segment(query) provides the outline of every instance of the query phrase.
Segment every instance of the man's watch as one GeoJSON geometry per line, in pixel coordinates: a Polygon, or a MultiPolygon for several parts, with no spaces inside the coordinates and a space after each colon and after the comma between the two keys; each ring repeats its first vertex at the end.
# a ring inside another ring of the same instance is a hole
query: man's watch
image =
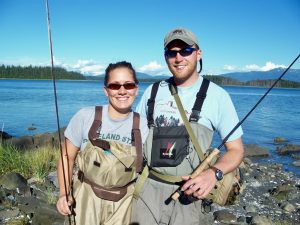
{"type": "Polygon", "coordinates": [[[215,172],[215,176],[218,181],[222,180],[224,176],[224,173],[219,169],[213,166],[210,166],[210,170],[211,169],[215,172]]]}

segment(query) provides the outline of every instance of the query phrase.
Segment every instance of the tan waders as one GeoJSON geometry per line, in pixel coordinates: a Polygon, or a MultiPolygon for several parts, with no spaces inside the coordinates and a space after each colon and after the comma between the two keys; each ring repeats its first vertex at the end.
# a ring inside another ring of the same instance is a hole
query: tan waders
{"type": "Polygon", "coordinates": [[[89,137],[90,141],[84,150],[79,153],[76,160],[78,165],[79,170],[74,179],[73,188],[73,194],[75,201],[75,225],[125,225],[130,223],[132,199],[134,188],[134,183],[137,176],[137,171],[140,171],[142,162],[141,145],[141,137],[139,131],[139,119],[138,114],[134,113],[133,127],[132,131],[133,135],[133,145],[127,145],[116,142],[100,140],[96,138],[99,126],[101,126],[101,108],[96,109],[95,119],[89,133],[89,137]]]}

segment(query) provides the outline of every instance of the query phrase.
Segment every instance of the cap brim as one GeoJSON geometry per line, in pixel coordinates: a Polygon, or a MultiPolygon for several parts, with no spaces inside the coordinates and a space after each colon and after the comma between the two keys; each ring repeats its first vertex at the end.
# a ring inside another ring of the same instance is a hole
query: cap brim
{"type": "Polygon", "coordinates": [[[167,41],[169,42],[166,42],[164,47],[167,47],[172,41],[176,40],[180,40],[191,46],[192,45],[196,43],[191,40],[187,38],[185,38],[181,36],[175,36],[177,35],[173,36],[170,40],[167,41]]]}

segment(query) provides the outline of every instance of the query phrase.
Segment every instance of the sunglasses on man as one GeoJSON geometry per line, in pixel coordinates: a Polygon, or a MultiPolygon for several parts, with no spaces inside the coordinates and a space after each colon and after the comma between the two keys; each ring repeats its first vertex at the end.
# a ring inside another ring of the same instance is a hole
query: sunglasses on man
{"type": "Polygon", "coordinates": [[[165,50],[165,53],[164,53],[167,58],[173,58],[177,56],[177,54],[178,52],[181,56],[185,57],[190,55],[194,52],[192,51],[197,51],[197,49],[195,48],[189,47],[185,47],[187,48],[183,48],[180,50],[165,50]]]}
{"type": "Polygon", "coordinates": [[[108,87],[106,88],[113,90],[119,90],[122,86],[127,90],[131,90],[135,88],[136,88],[136,84],[134,83],[126,83],[122,84],[116,83],[111,83],[105,86],[108,87]]]}

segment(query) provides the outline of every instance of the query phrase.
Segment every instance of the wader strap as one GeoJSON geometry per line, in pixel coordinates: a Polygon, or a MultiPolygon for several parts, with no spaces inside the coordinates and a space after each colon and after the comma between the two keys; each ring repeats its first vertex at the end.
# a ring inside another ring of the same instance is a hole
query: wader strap
{"type": "Polygon", "coordinates": [[[137,199],[139,198],[139,195],[149,174],[149,168],[146,164],[145,166],[141,174],[140,174],[135,186],[135,189],[133,195],[134,198],[137,199]]]}
{"type": "Polygon", "coordinates": [[[148,108],[147,119],[148,123],[148,127],[151,127],[149,126],[154,125],[154,120],[153,115],[155,102],[155,98],[157,93],[160,82],[160,81],[156,82],[155,82],[152,87],[150,99],[149,97],[147,104],[148,108]]]}
{"type": "Polygon", "coordinates": [[[177,93],[176,87],[171,83],[170,82],[169,87],[170,89],[172,94],[174,97],[179,111],[181,115],[181,117],[189,134],[191,140],[194,146],[198,156],[202,162],[205,159],[204,154],[198,142],[197,138],[194,133],[191,127],[187,117],[186,115],[180,99],[177,93]]]}
{"type": "Polygon", "coordinates": [[[96,195],[100,198],[107,200],[113,201],[117,201],[119,200],[126,195],[127,191],[127,187],[135,182],[135,180],[134,180],[130,182],[126,185],[122,187],[118,187],[108,188],[102,186],[95,183],[84,176],[84,171],[83,173],[80,169],[78,172],[78,179],[82,182],[84,182],[90,185],[96,195]]]}
{"type": "Polygon", "coordinates": [[[102,106],[96,106],[95,109],[95,115],[93,123],[89,131],[88,135],[89,139],[94,146],[97,146],[105,150],[110,149],[110,145],[109,142],[104,140],[98,139],[100,131],[100,129],[102,125],[102,106]]]}
{"type": "Polygon", "coordinates": [[[146,181],[147,177],[160,182],[168,184],[174,184],[181,185],[183,180],[182,180],[181,176],[175,176],[162,174],[150,168],[146,165],[143,170],[136,183],[135,188],[133,195],[134,198],[137,199],[139,198],[139,195],[146,181]]]}
{"type": "Polygon", "coordinates": [[[163,174],[156,171],[152,169],[150,169],[149,174],[149,178],[151,178],[158,181],[164,182],[170,184],[178,184],[178,185],[183,181],[181,176],[176,176],[163,174]]]}
{"type": "Polygon", "coordinates": [[[134,145],[136,149],[137,158],[136,165],[136,170],[138,173],[142,171],[143,158],[142,153],[142,144],[141,133],[139,128],[140,120],[140,116],[138,113],[134,112],[133,116],[133,120],[132,137],[132,145],[134,145]]]}
{"type": "Polygon", "coordinates": [[[204,78],[199,91],[196,96],[196,100],[192,109],[192,112],[189,119],[190,122],[198,122],[198,121],[200,118],[200,113],[203,105],[204,99],[205,101],[207,91],[209,84],[210,81],[204,78]]]}

